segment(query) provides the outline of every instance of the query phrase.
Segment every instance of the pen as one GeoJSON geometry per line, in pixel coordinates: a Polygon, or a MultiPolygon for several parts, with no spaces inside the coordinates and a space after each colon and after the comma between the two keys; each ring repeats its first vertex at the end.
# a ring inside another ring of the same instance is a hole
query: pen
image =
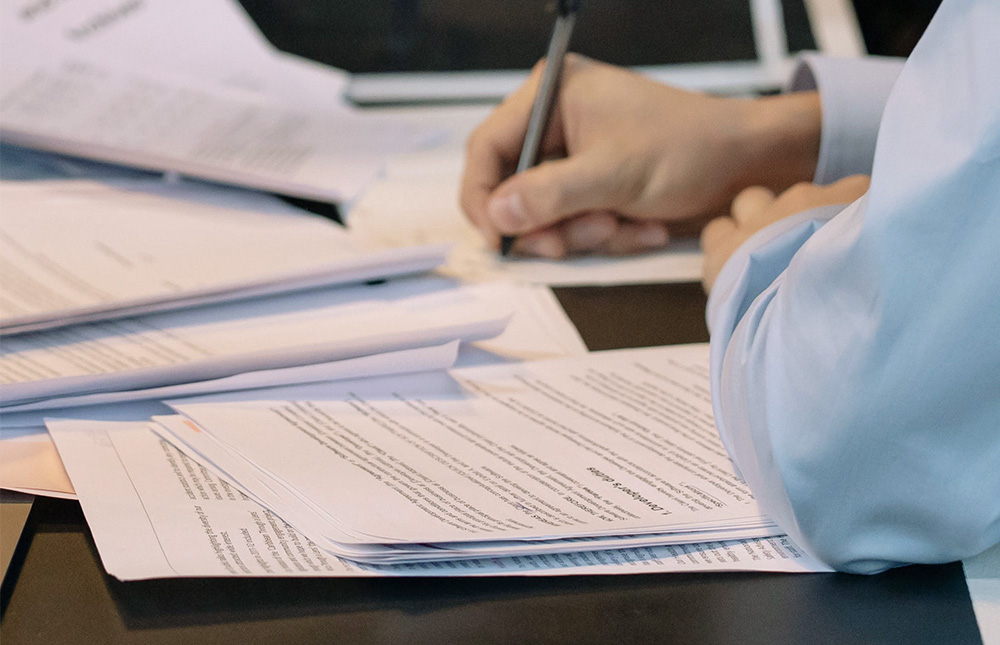
{"type": "MultiPolygon", "coordinates": [[[[529,169],[536,164],[539,149],[550,115],[558,87],[564,60],[575,22],[582,0],[558,0],[558,13],[546,56],[546,61],[541,81],[533,103],[516,173],[529,169]]],[[[502,236],[500,250],[501,256],[507,256],[516,238],[512,236],[502,236]]]]}

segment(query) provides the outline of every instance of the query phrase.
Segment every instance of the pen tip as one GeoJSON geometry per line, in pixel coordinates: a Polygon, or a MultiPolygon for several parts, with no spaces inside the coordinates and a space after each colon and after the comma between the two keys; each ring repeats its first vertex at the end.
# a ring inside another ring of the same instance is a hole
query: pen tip
{"type": "Polygon", "coordinates": [[[509,254],[516,239],[515,237],[511,236],[504,236],[501,238],[500,249],[500,257],[507,257],[509,254]]]}

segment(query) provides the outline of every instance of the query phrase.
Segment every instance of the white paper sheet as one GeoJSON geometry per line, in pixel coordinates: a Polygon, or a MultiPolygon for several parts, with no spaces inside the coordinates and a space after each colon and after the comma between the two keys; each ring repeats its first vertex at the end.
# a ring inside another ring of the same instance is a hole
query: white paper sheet
{"type": "Polygon", "coordinates": [[[189,382],[150,388],[105,392],[53,398],[38,402],[5,407],[0,412],[0,417],[5,427],[42,426],[45,416],[62,415],[68,410],[135,401],[156,400],[249,390],[295,384],[303,384],[445,369],[453,365],[458,355],[459,340],[443,344],[379,353],[341,360],[284,368],[246,372],[223,378],[189,382]]]}
{"type": "MultiPolygon", "coordinates": [[[[277,212],[269,203],[263,211],[229,208],[79,181],[0,182],[0,202],[4,215],[0,223],[0,275],[4,281],[0,305],[0,332],[7,334],[77,322],[333,284],[340,284],[428,270],[443,261],[445,247],[408,248],[389,254],[367,250],[340,227],[317,216],[300,212],[277,212]]],[[[246,194],[241,201],[252,202],[252,194],[246,194]]]]}
{"type": "MultiPolygon", "coordinates": [[[[343,540],[354,541],[357,535],[341,525],[322,508],[314,505],[281,481],[269,475],[247,460],[236,450],[224,446],[210,436],[190,431],[196,427],[179,416],[154,416],[153,430],[169,441],[175,442],[183,450],[198,455],[199,462],[216,476],[235,482],[238,488],[256,502],[280,515],[287,522],[337,556],[372,564],[416,564],[431,561],[556,554],[633,547],[654,547],[720,539],[720,526],[707,526],[685,531],[623,535],[611,534],[582,538],[550,538],[543,540],[497,540],[428,544],[347,544],[343,540]]],[[[774,536],[777,532],[774,525],[757,523],[751,524],[733,524],[724,529],[726,539],[731,540],[774,536]]]]}
{"type": "Polygon", "coordinates": [[[468,342],[496,337],[501,333],[514,311],[504,303],[480,297],[474,290],[457,290],[444,294],[434,294],[395,301],[372,300],[279,313],[260,312],[255,301],[230,305],[223,316],[214,308],[201,308],[19,335],[6,339],[0,356],[0,394],[4,411],[14,411],[13,406],[38,403],[33,409],[59,404],[58,398],[205,382],[252,372],[293,368],[412,348],[434,346],[455,340],[468,342]]]}
{"type": "MultiPolygon", "coordinates": [[[[143,397],[177,397],[241,387],[249,380],[266,390],[232,390],[213,398],[240,400],[287,396],[296,391],[307,397],[316,397],[334,389],[329,380],[306,386],[316,370],[322,370],[324,377],[355,379],[355,384],[368,382],[378,375],[397,374],[419,369],[437,369],[452,358],[449,347],[432,347],[354,359],[331,364],[239,376],[221,383],[194,384],[126,394],[115,398],[99,395],[80,400],[77,407],[61,408],[55,411],[44,408],[29,412],[0,412],[0,455],[18,455],[18,469],[0,469],[0,487],[44,495],[76,498],[64,474],[61,478],[54,476],[63,472],[55,447],[44,428],[44,418],[55,416],[78,419],[98,419],[107,421],[146,420],[152,416],[171,413],[169,409],[153,400],[137,400],[143,397]],[[8,451],[7,440],[21,441],[20,437],[30,437],[30,449],[17,444],[8,451]],[[286,376],[293,387],[278,387],[286,376]]],[[[505,331],[496,338],[463,346],[459,354],[459,365],[469,366],[519,360],[567,357],[587,353],[584,344],[549,289],[537,286],[498,285],[489,289],[492,297],[511,307],[515,312],[505,331]]],[[[308,308],[314,300],[329,304],[367,298],[391,301],[421,295],[439,294],[442,299],[454,298],[459,285],[443,278],[415,277],[395,280],[375,286],[301,293],[268,299],[268,311],[273,312],[308,308]]],[[[236,309],[242,305],[231,305],[220,309],[236,309]]],[[[427,380],[423,375],[413,380],[427,380]]]]}
{"type": "MultiPolygon", "coordinates": [[[[408,122],[367,119],[363,113],[336,104],[319,105],[321,98],[297,101],[295,95],[245,90],[164,69],[148,69],[121,51],[96,53],[58,42],[36,42],[28,30],[6,29],[0,47],[5,69],[0,81],[0,131],[7,142],[154,170],[169,171],[311,199],[337,201],[353,199],[378,173],[387,154],[423,146],[438,136],[408,122]]],[[[279,69],[266,78],[293,78],[307,87],[320,73],[313,65],[281,56],[262,67],[279,69]]]]}
{"type": "Polygon", "coordinates": [[[323,400],[177,404],[176,408],[198,425],[163,422],[163,434],[239,486],[325,548],[343,556],[372,562],[397,561],[412,549],[414,560],[442,556],[444,543],[633,534],[697,532],[704,539],[734,537],[726,532],[774,526],[760,514],[746,486],[736,478],[715,433],[707,391],[706,345],[599,353],[577,359],[452,371],[465,387],[440,379],[326,391],[323,400]],[[355,490],[358,498],[342,499],[330,491],[355,490]],[[436,543],[433,557],[413,542],[436,543]]]}
{"type": "Polygon", "coordinates": [[[540,557],[499,558],[390,567],[353,564],[329,555],[281,520],[154,435],[145,424],[113,424],[76,421],[52,421],[50,427],[80,495],[82,505],[107,572],[122,580],[199,576],[271,576],[312,577],[550,575],[646,573],[677,571],[776,571],[797,572],[826,571],[782,538],[635,549],[611,550],[540,557]]]}
{"type": "Polygon", "coordinates": [[[276,51],[267,41],[236,0],[121,0],[105,2],[39,2],[35,0],[13,0],[0,5],[0,23],[5,36],[28,38],[38,48],[64,47],[79,54],[110,60],[120,58],[148,70],[158,70],[282,98],[290,103],[331,110],[341,106],[349,78],[346,72],[276,51]]]}
{"type": "MultiPolygon", "coordinates": [[[[429,276],[394,279],[382,284],[317,290],[213,307],[196,311],[196,319],[206,322],[232,321],[269,315],[309,312],[335,305],[370,301],[405,303],[422,310],[445,312],[463,303],[496,302],[513,312],[510,322],[498,337],[461,346],[457,365],[469,366],[580,355],[586,353],[586,348],[575,329],[548,288],[530,285],[502,285],[462,286],[451,280],[429,276]]],[[[46,416],[92,418],[110,404],[120,405],[131,401],[184,397],[213,392],[222,392],[350,378],[359,378],[444,368],[456,359],[450,347],[430,347],[336,362],[250,373],[221,379],[147,389],[64,397],[31,404],[4,407],[0,412],[0,424],[7,428],[39,427],[46,416]]],[[[146,419],[151,414],[165,414],[167,408],[157,408],[145,415],[145,407],[138,415],[114,417],[121,419],[146,419]]],[[[160,320],[191,320],[187,311],[159,317],[160,320]]]]}
{"type": "Polygon", "coordinates": [[[486,246],[482,237],[463,215],[458,205],[459,175],[454,171],[418,174],[399,156],[395,162],[395,173],[371,185],[354,205],[348,216],[349,229],[373,245],[389,249],[417,244],[456,242],[446,262],[439,270],[443,274],[473,281],[509,280],[561,286],[681,282],[700,281],[702,259],[697,239],[678,240],[664,250],[630,257],[582,257],[558,261],[517,258],[503,258],[486,246]]]}
{"type": "Polygon", "coordinates": [[[0,412],[0,488],[44,496],[76,499],[75,493],[44,424],[45,417],[92,418],[106,416],[111,409],[117,411],[118,418],[146,419],[153,414],[165,414],[169,410],[154,403],[160,399],[193,396],[206,393],[230,392],[295,383],[324,382],[445,369],[453,364],[457,356],[458,340],[441,346],[424,347],[302,367],[250,373],[213,381],[126,392],[80,396],[28,407],[32,411],[0,412]],[[121,405],[133,401],[144,401],[146,405],[121,405]]]}

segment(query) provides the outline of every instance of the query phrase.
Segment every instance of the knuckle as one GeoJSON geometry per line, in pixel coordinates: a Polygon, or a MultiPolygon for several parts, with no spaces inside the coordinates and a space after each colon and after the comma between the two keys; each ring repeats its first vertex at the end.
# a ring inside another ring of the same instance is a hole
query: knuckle
{"type": "Polygon", "coordinates": [[[565,73],[575,73],[586,67],[589,62],[589,59],[575,52],[568,52],[565,57],[563,62],[565,73]]]}

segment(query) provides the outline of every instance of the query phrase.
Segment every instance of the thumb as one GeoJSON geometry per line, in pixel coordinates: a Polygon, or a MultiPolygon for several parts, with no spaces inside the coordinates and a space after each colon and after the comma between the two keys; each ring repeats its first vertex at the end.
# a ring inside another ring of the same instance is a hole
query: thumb
{"type": "Polygon", "coordinates": [[[549,161],[511,177],[497,187],[487,206],[487,216],[492,226],[502,234],[517,235],[549,226],[577,213],[600,209],[610,209],[618,206],[616,198],[621,192],[618,188],[620,174],[615,172],[615,164],[605,156],[591,155],[578,155],[563,159],[549,161]]]}

